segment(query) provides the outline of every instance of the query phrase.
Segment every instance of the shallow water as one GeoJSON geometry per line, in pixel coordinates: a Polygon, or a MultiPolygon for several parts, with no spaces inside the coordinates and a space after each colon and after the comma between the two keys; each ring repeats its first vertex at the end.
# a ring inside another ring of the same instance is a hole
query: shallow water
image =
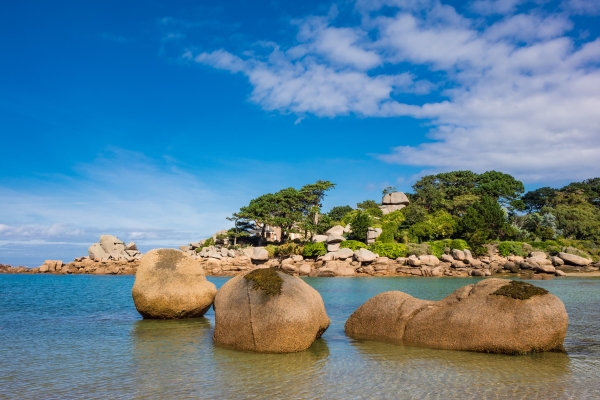
{"type": "MultiPolygon", "coordinates": [[[[436,300],[477,279],[429,278],[306,278],[307,282],[321,292],[332,323],[327,332],[307,351],[291,354],[257,354],[214,347],[212,340],[214,314],[211,309],[205,318],[181,321],[162,321],[142,320],[135,310],[130,294],[134,276],[0,275],[0,398],[68,399],[73,398],[257,398],[348,398],[499,399],[596,398],[600,397],[600,278],[563,278],[550,281],[534,281],[562,299],[569,313],[570,323],[565,346],[568,354],[548,353],[524,356],[510,356],[434,350],[352,339],[345,336],[343,329],[345,321],[358,306],[374,295],[387,290],[401,290],[417,297],[436,300]]],[[[208,278],[220,287],[227,278],[208,278]]]]}

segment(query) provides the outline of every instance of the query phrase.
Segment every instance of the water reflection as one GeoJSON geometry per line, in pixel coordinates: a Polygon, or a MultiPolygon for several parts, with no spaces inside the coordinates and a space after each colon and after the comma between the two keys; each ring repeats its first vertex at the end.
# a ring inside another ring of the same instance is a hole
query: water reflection
{"type": "Polygon", "coordinates": [[[221,395],[227,398],[242,397],[250,397],[265,398],[277,394],[285,393],[290,398],[313,398],[318,392],[318,387],[323,387],[325,383],[321,377],[323,368],[326,364],[330,354],[328,345],[325,340],[321,338],[313,343],[309,349],[297,353],[277,354],[259,353],[240,351],[217,347],[214,348],[215,369],[224,383],[221,395]]]}
{"type": "Polygon", "coordinates": [[[207,365],[213,362],[211,351],[206,351],[212,347],[211,337],[212,332],[209,320],[204,318],[182,320],[144,320],[138,321],[132,326],[131,337],[133,341],[134,383],[137,398],[151,398],[188,396],[202,387],[207,365]]]}
{"type": "Polygon", "coordinates": [[[382,375],[387,374],[392,379],[410,382],[415,380],[436,387],[436,392],[441,392],[450,397],[477,393],[479,397],[487,394],[494,397],[513,398],[522,396],[548,398],[559,398],[568,397],[573,391],[572,382],[571,360],[567,354],[550,352],[519,356],[477,353],[473,352],[431,349],[365,340],[351,339],[350,343],[362,357],[371,362],[371,368],[375,368],[382,375]],[[397,372],[390,375],[390,370],[397,372]]]}

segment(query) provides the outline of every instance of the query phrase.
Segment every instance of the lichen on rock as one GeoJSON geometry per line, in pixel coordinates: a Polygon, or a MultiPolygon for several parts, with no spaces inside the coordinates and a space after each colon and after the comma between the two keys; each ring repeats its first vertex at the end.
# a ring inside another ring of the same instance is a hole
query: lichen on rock
{"type": "MultiPolygon", "coordinates": [[[[255,270],[244,276],[245,280],[253,283],[252,289],[257,290],[263,290],[267,296],[272,296],[281,294],[281,291],[283,280],[276,269],[272,268],[264,268],[255,270]]],[[[283,269],[279,271],[283,273],[283,269]]]]}
{"type": "Polygon", "coordinates": [[[497,290],[490,294],[503,296],[510,297],[515,299],[524,300],[528,299],[534,296],[543,295],[547,294],[548,291],[544,289],[530,284],[525,282],[517,281],[511,281],[510,283],[501,287],[497,290]]]}

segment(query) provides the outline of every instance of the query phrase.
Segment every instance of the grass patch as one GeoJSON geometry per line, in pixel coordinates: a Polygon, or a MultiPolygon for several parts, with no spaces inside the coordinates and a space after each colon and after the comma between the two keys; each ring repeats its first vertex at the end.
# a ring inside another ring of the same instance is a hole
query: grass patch
{"type": "Polygon", "coordinates": [[[284,281],[275,268],[264,268],[260,269],[257,269],[244,276],[244,279],[249,282],[252,282],[254,290],[263,290],[267,296],[280,295],[283,282],[284,281]]]}
{"type": "Polygon", "coordinates": [[[537,295],[544,295],[548,293],[548,291],[544,289],[530,284],[525,282],[517,281],[512,281],[508,284],[503,286],[491,294],[494,295],[499,295],[521,300],[525,300],[537,295]]]}

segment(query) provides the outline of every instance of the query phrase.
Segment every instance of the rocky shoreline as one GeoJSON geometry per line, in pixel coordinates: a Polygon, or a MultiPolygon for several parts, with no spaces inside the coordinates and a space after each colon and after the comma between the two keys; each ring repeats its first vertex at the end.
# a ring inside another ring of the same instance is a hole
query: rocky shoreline
{"type": "MultiPolygon", "coordinates": [[[[193,256],[209,276],[232,276],[248,271],[264,268],[281,268],[293,275],[313,277],[341,277],[354,276],[361,277],[380,276],[463,277],[472,276],[513,275],[542,279],[558,276],[595,273],[599,271],[600,263],[593,264],[592,260],[566,253],[560,253],[556,256],[549,256],[542,252],[533,252],[526,258],[515,256],[504,257],[497,255],[476,258],[467,250],[459,250],[455,249],[439,258],[433,255],[412,256],[393,259],[379,256],[365,249],[360,249],[354,252],[348,249],[340,249],[337,253],[315,258],[305,258],[300,255],[294,255],[284,258],[270,258],[266,249],[261,247],[250,247],[243,250],[234,250],[212,246],[201,253],[189,250],[183,252],[193,256]]],[[[80,257],[69,263],[64,263],[60,260],[47,260],[38,268],[15,267],[0,264],[0,273],[47,274],[135,275],[141,258],[119,259],[93,259],[89,257],[80,257]]]]}

